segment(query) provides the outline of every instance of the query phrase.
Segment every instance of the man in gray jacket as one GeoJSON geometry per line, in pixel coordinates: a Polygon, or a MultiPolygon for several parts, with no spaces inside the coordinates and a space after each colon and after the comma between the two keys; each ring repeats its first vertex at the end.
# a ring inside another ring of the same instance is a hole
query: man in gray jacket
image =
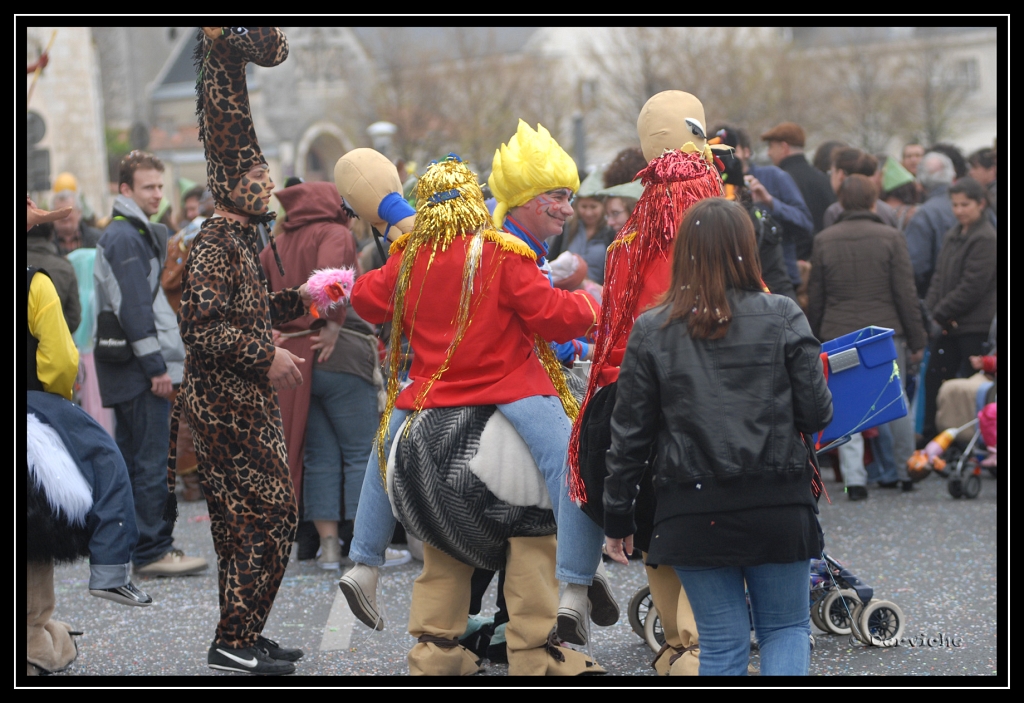
{"type": "Polygon", "coordinates": [[[114,312],[132,353],[124,361],[102,360],[99,345],[96,354],[96,371],[104,406],[113,408],[117,425],[115,439],[126,463],[134,495],[137,522],[140,535],[132,560],[136,574],[162,576],[190,574],[206,569],[206,560],[187,556],[173,547],[173,521],[164,518],[167,495],[167,456],[169,440],[170,398],[174,384],[181,382],[185,354],[176,319],[159,283],[169,231],[163,226],[149,222],[149,216],[157,212],[162,196],[164,165],[154,155],[134,150],[120,162],[119,195],[115,200],[112,221],[98,242],[94,271],[97,313],[114,312]]]}

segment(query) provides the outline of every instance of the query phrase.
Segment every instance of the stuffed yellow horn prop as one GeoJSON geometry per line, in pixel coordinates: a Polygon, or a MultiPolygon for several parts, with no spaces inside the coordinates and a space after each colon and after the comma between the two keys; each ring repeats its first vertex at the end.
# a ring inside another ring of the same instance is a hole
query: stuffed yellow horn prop
{"type": "MultiPolygon", "coordinates": [[[[384,233],[389,230],[389,223],[381,211],[381,203],[391,194],[403,195],[403,186],[396,167],[386,156],[371,148],[356,148],[340,158],[334,169],[335,183],[340,195],[362,220],[384,233]]],[[[413,213],[393,223],[387,238],[393,239],[413,229],[415,218],[413,213]]]]}
{"type": "Polygon", "coordinates": [[[683,148],[688,141],[695,147],[692,151],[705,153],[707,142],[707,126],[704,109],[700,100],[693,95],[679,90],[669,90],[656,94],[649,99],[640,112],[637,124],[638,131],[644,156],[649,162],[667,151],[676,149],[687,151],[692,150],[683,148]]]}

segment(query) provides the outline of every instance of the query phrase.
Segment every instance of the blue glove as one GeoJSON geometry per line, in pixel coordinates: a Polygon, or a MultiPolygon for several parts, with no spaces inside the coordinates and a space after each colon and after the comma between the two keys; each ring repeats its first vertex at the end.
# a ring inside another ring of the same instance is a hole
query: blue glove
{"type": "Polygon", "coordinates": [[[581,339],[576,339],[565,343],[552,343],[551,346],[555,353],[557,358],[563,363],[570,364],[578,358],[583,358],[587,353],[589,349],[589,344],[581,339]]]}
{"type": "Polygon", "coordinates": [[[552,343],[551,346],[559,360],[564,363],[571,363],[574,359],[576,355],[576,341],[573,340],[565,343],[552,343]]]}

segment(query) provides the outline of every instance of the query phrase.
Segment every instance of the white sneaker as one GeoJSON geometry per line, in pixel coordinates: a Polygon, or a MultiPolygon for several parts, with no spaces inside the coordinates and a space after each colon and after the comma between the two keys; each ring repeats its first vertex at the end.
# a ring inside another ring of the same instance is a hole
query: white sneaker
{"type": "Polygon", "coordinates": [[[339,588],[345,596],[351,610],[358,619],[370,628],[377,630],[384,630],[384,624],[379,615],[376,602],[376,590],[378,574],[378,567],[361,564],[357,563],[342,576],[339,582],[339,588]]]}
{"type": "Polygon", "coordinates": [[[412,556],[410,552],[406,550],[401,550],[390,548],[386,549],[384,568],[387,567],[403,565],[408,563],[412,560],[412,556]]]}

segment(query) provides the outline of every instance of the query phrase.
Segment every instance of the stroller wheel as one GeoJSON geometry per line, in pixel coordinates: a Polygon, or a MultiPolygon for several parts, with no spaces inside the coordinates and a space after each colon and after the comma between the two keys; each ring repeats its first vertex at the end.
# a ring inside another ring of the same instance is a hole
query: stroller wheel
{"type": "Polygon", "coordinates": [[[852,613],[860,601],[854,589],[836,589],[827,596],[822,606],[822,614],[827,630],[833,634],[842,635],[849,635],[852,630],[852,613]]]}
{"type": "Polygon", "coordinates": [[[651,649],[656,653],[660,651],[665,642],[664,632],[656,606],[651,605],[644,623],[644,638],[651,649]]]}
{"type": "Polygon", "coordinates": [[[863,603],[858,601],[857,603],[851,606],[850,610],[852,618],[852,622],[858,626],[851,628],[851,634],[864,644],[871,645],[870,638],[860,625],[860,621],[861,615],[865,607],[863,603]]]}
{"type": "Polygon", "coordinates": [[[960,499],[963,495],[963,480],[958,476],[953,476],[948,481],[947,486],[949,494],[955,499],[960,499]]]}
{"type": "Polygon", "coordinates": [[[889,600],[872,601],[861,610],[858,624],[869,644],[881,647],[891,647],[896,645],[903,634],[905,623],[905,617],[898,605],[889,600]]]}
{"type": "Polygon", "coordinates": [[[819,629],[824,632],[830,632],[825,622],[823,612],[823,604],[830,592],[826,592],[823,596],[812,603],[810,607],[810,618],[813,624],[819,629]]]}
{"type": "Polygon", "coordinates": [[[650,590],[649,586],[644,586],[636,591],[629,604],[628,611],[628,618],[632,629],[635,634],[642,639],[646,639],[644,632],[644,625],[650,611],[653,607],[653,599],[650,594],[650,590]]]}
{"type": "Polygon", "coordinates": [[[962,489],[964,497],[970,499],[975,499],[979,495],[981,488],[981,480],[979,475],[972,473],[963,480],[962,489]]]}

